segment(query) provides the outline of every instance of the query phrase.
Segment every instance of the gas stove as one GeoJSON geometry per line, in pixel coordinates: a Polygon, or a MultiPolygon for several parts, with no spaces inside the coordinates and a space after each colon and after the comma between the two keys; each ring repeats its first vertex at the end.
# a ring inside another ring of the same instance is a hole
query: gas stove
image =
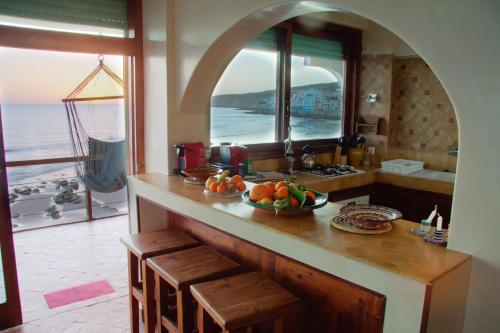
{"type": "Polygon", "coordinates": [[[344,165],[340,165],[318,165],[312,168],[303,168],[298,170],[299,172],[309,174],[326,177],[330,178],[349,175],[359,173],[363,173],[364,171],[356,169],[352,166],[344,165]]]}

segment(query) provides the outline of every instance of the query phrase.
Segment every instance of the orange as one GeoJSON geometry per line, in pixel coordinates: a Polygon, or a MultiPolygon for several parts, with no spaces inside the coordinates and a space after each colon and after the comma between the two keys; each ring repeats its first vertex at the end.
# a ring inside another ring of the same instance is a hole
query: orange
{"type": "Polygon", "coordinates": [[[259,201],[265,198],[272,198],[273,196],[273,192],[269,187],[264,184],[255,184],[257,185],[253,186],[249,193],[250,200],[255,201],[259,201]]]}
{"type": "Polygon", "coordinates": [[[217,182],[212,182],[214,183],[211,183],[209,187],[209,191],[213,192],[217,192],[217,188],[218,186],[217,182]]]}
{"type": "Polygon", "coordinates": [[[243,179],[240,175],[236,175],[231,178],[230,183],[236,185],[241,182],[243,181],[243,179]]]}
{"type": "Polygon", "coordinates": [[[265,185],[271,189],[274,194],[275,190],[275,186],[274,183],[269,181],[270,182],[265,182],[264,185],[265,185]]]}
{"type": "Polygon", "coordinates": [[[227,187],[227,186],[224,182],[223,184],[219,184],[217,187],[217,192],[220,193],[224,193],[226,191],[227,187]]]}
{"type": "Polygon", "coordinates": [[[292,196],[290,199],[290,203],[291,207],[295,207],[299,205],[298,200],[292,196]]]}
{"type": "Polygon", "coordinates": [[[289,195],[288,189],[286,187],[282,187],[276,192],[276,196],[280,199],[284,199],[288,197],[289,195]]]}
{"type": "Polygon", "coordinates": [[[316,200],[316,196],[313,192],[309,191],[305,191],[304,194],[307,196],[312,197],[310,198],[314,201],[316,200]]]}
{"type": "Polygon", "coordinates": [[[284,181],[282,181],[278,182],[275,186],[275,191],[277,191],[281,188],[286,186],[284,181]]]}
{"type": "Polygon", "coordinates": [[[236,189],[237,187],[238,191],[242,191],[246,190],[246,184],[244,182],[240,182],[236,184],[236,189]]]}

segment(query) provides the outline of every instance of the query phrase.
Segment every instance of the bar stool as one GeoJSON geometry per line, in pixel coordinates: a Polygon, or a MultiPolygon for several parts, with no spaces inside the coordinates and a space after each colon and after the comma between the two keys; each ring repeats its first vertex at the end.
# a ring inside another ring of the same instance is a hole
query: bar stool
{"type": "Polygon", "coordinates": [[[131,333],[139,333],[139,302],[143,307],[143,316],[147,333],[154,332],[156,315],[154,297],[154,275],[151,270],[147,268],[146,259],[152,257],[197,246],[198,242],[181,231],[173,230],[163,230],[154,232],[129,235],[121,237],[121,242],[127,247],[128,253],[129,296],[130,303],[131,333]],[[139,270],[141,271],[142,281],[139,278],[139,270]]]}
{"type": "Polygon", "coordinates": [[[162,333],[164,328],[171,333],[192,333],[194,329],[195,317],[195,304],[189,290],[190,285],[197,283],[227,276],[235,272],[239,268],[239,264],[212,250],[205,246],[198,247],[147,259],[147,264],[152,271],[154,271],[156,290],[157,332],[162,333]]]}
{"type": "Polygon", "coordinates": [[[274,320],[274,333],[283,333],[283,319],[286,315],[300,311],[301,304],[299,299],[260,272],[252,272],[213,281],[192,285],[190,289],[193,296],[198,303],[198,309],[197,320],[199,333],[215,332],[213,325],[214,320],[222,329],[222,333],[252,332],[252,326],[260,324],[274,320]]]}

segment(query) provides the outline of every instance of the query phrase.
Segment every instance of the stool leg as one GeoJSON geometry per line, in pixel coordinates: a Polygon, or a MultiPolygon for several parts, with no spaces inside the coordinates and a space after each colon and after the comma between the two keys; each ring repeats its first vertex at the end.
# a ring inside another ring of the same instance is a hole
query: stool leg
{"type": "Polygon", "coordinates": [[[283,333],[283,318],[279,318],[274,321],[274,333],[283,333]]]}
{"type": "Polygon", "coordinates": [[[213,321],[211,317],[207,314],[203,307],[199,304],[198,305],[198,309],[197,313],[198,319],[197,317],[198,329],[198,333],[216,333],[213,329],[213,321]]]}
{"type": "Polygon", "coordinates": [[[129,291],[130,313],[130,323],[131,333],[139,333],[139,301],[134,297],[133,292],[133,287],[139,284],[138,276],[139,266],[138,258],[132,253],[128,250],[128,269],[129,291]]]}
{"type": "Polygon", "coordinates": [[[146,265],[146,261],[144,259],[142,262],[143,294],[143,309],[146,333],[152,333],[155,331],[156,315],[155,311],[154,288],[154,272],[146,265]]]}
{"type": "Polygon", "coordinates": [[[192,307],[192,299],[189,290],[176,290],[177,308],[177,317],[178,333],[190,333],[194,330],[193,323],[194,321],[192,307]]]}
{"type": "Polygon", "coordinates": [[[157,333],[161,333],[165,330],[163,330],[162,321],[162,307],[161,286],[161,280],[159,274],[155,272],[154,274],[155,286],[156,311],[156,331],[157,333]]]}

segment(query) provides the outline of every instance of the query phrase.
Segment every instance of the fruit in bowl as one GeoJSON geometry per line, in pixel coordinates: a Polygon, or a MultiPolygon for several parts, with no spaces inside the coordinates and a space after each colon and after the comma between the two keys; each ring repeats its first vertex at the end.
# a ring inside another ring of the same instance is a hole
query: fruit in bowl
{"type": "Polygon", "coordinates": [[[268,182],[255,185],[250,190],[245,192],[242,197],[244,202],[249,205],[268,213],[270,212],[283,215],[299,215],[311,212],[312,210],[326,205],[327,199],[324,194],[306,189],[303,184],[290,182],[287,179],[276,183],[268,182]]]}
{"type": "Polygon", "coordinates": [[[227,169],[219,175],[219,177],[212,176],[207,179],[205,183],[205,191],[210,193],[227,194],[238,194],[245,190],[246,186],[244,182],[242,177],[238,175],[233,176],[228,181],[228,177],[230,173],[227,169]]]}

